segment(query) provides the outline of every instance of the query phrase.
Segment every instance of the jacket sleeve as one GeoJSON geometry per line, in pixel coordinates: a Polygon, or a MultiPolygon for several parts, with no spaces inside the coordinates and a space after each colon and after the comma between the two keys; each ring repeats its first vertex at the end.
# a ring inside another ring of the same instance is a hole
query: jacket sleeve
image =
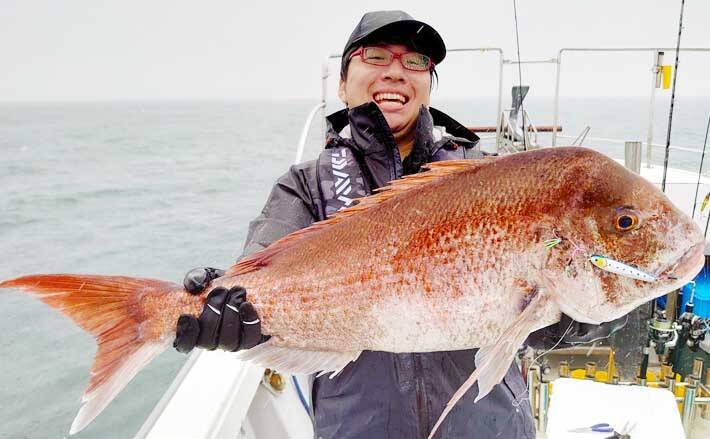
{"type": "Polygon", "coordinates": [[[318,219],[317,206],[318,200],[314,199],[313,193],[309,188],[309,182],[315,183],[315,165],[312,161],[303,164],[292,166],[289,171],[278,179],[274,186],[260,215],[250,222],[249,228],[243,251],[242,258],[266,247],[275,241],[288,234],[309,226],[318,219]]]}

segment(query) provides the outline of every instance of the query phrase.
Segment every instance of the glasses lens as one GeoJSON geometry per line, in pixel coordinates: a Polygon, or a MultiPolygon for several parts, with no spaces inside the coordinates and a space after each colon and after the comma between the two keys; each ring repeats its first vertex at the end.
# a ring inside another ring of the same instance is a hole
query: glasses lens
{"type": "Polygon", "coordinates": [[[405,68],[418,71],[428,70],[430,61],[430,59],[428,56],[415,52],[411,52],[406,54],[402,57],[402,61],[405,68]]]}
{"type": "Polygon", "coordinates": [[[363,52],[363,60],[367,63],[377,65],[389,65],[392,61],[392,54],[388,51],[382,48],[376,47],[366,47],[363,52]]]}

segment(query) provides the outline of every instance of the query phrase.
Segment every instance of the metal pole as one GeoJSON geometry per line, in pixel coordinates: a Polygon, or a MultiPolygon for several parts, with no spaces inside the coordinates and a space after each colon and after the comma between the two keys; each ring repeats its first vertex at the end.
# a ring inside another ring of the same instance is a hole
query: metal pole
{"type": "Polygon", "coordinates": [[[640,170],[642,151],[642,145],[640,141],[626,141],[625,144],[625,167],[629,169],[638,174],[640,174],[640,170]]]}
{"type": "Polygon", "coordinates": [[[692,428],[692,424],[694,420],[695,406],[696,386],[692,385],[688,385],[685,389],[685,395],[683,403],[683,415],[682,420],[683,424],[686,434],[689,434],[692,428]]]}
{"type": "Polygon", "coordinates": [[[537,386],[539,385],[541,373],[540,367],[536,365],[533,365],[528,368],[527,375],[527,382],[528,396],[533,416],[539,413],[538,409],[537,386]]]}
{"type": "Polygon", "coordinates": [[[329,60],[327,57],[323,64],[322,69],[322,84],[321,103],[322,107],[321,130],[322,144],[325,145],[326,137],[326,119],[327,91],[327,80],[329,76],[329,60]]]}
{"type": "Polygon", "coordinates": [[[546,431],[547,421],[547,411],[549,404],[549,383],[545,382],[541,380],[539,384],[539,390],[538,403],[539,407],[538,416],[538,431],[545,435],[546,431]]]}
{"type": "Polygon", "coordinates": [[[666,384],[667,387],[669,391],[675,395],[676,387],[675,373],[671,371],[669,372],[668,372],[665,378],[666,384]]]}
{"type": "Polygon", "coordinates": [[[554,100],[553,114],[552,141],[552,146],[556,146],[558,121],[559,103],[560,79],[562,53],[564,49],[561,49],[558,53],[556,65],[556,80],[554,100]]]}
{"type": "Polygon", "coordinates": [[[500,140],[502,117],[502,99],[503,77],[503,65],[504,59],[502,50],[499,50],[499,67],[498,90],[497,119],[496,126],[496,141],[495,152],[498,153],[499,152],[500,140]]]}
{"type": "Polygon", "coordinates": [[[663,52],[655,51],[653,53],[653,60],[654,64],[652,68],[652,76],[650,97],[649,110],[649,116],[647,140],[647,160],[646,167],[651,169],[652,163],[652,153],[653,131],[654,121],[655,99],[655,90],[657,86],[658,70],[662,62],[663,52]]]}
{"type": "Polygon", "coordinates": [[[703,369],[704,363],[703,358],[699,357],[696,357],[693,361],[692,374],[693,376],[698,377],[699,380],[702,376],[704,368],[703,369]]]}
{"type": "Polygon", "coordinates": [[[314,107],[309,114],[302,130],[297,149],[296,157],[293,164],[298,164],[302,161],[308,134],[312,121],[316,114],[319,110],[323,109],[325,104],[321,102],[314,107]]]}

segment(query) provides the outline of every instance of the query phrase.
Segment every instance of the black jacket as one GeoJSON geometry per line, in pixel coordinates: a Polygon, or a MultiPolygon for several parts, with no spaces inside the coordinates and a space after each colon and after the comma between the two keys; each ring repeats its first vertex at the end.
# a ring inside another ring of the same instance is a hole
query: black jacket
{"type": "MultiPolygon", "coordinates": [[[[315,379],[312,396],[317,438],[330,439],[365,438],[369,439],[426,438],[451,396],[474,370],[474,349],[448,352],[397,354],[382,352],[363,352],[356,362],[349,364],[334,380],[325,376],[315,379]]],[[[441,160],[473,158],[481,155],[477,147],[478,137],[450,117],[434,109],[420,111],[415,141],[412,152],[403,163],[391,132],[382,114],[374,103],[343,111],[328,116],[329,128],[326,147],[347,146],[357,158],[370,191],[408,173],[418,172],[420,164],[441,160]]],[[[475,385],[454,408],[436,435],[441,438],[535,438],[535,431],[525,385],[517,367],[512,364],[502,383],[477,404],[472,403],[478,391],[475,385]]],[[[279,238],[325,218],[324,200],[320,190],[317,161],[310,161],[294,166],[277,181],[260,216],[251,222],[245,248],[245,254],[260,250],[279,238]]]]}

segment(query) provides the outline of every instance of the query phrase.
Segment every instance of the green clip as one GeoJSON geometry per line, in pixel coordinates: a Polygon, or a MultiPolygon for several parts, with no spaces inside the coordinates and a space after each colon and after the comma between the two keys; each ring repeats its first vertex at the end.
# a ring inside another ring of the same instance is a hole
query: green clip
{"type": "Polygon", "coordinates": [[[553,238],[555,239],[550,239],[546,240],[543,242],[545,246],[547,249],[551,249],[558,245],[562,240],[561,238],[553,238]]]}

